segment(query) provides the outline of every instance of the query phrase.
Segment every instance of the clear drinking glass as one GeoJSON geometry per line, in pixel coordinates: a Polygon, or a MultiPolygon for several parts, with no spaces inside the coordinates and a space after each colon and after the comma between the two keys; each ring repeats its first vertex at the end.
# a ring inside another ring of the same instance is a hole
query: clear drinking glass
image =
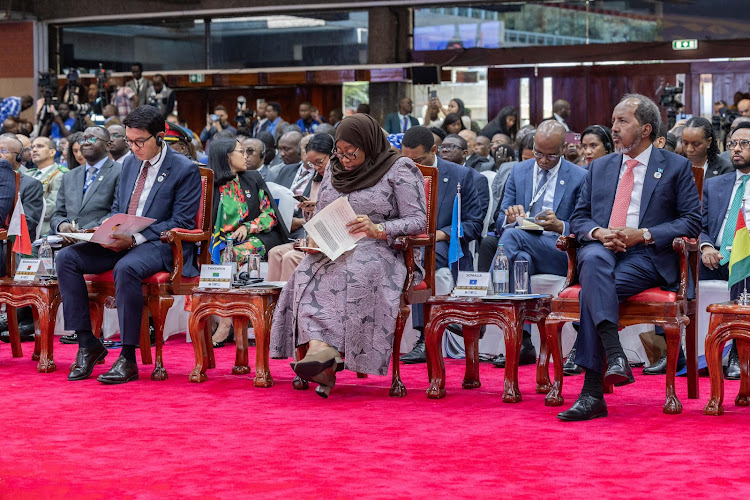
{"type": "Polygon", "coordinates": [[[514,278],[514,293],[521,294],[527,294],[529,291],[529,263],[525,260],[516,260],[514,264],[513,274],[514,278]]]}

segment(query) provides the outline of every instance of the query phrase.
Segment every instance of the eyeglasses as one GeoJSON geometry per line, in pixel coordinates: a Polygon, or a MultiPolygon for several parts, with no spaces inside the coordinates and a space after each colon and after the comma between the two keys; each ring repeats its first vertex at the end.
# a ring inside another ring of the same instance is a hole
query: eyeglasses
{"type": "Polygon", "coordinates": [[[456,150],[462,150],[461,146],[453,144],[446,144],[439,147],[438,148],[438,152],[448,152],[456,150]]]}
{"type": "Polygon", "coordinates": [[[329,161],[324,158],[320,158],[319,160],[312,162],[308,162],[315,166],[322,167],[329,161]]]}
{"type": "Polygon", "coordinates": [[[111,138],[116,139],[120,138],[124,138],[125,136],[121,134],[116,133],[112,133],[114,134],[111,134],[111,138]]]}
{"type": "Polygon", "coordinates": [[[244,148],[244,153],[245,157],[249,157],[253,156],[256,152],[259,152],[261,155],[264,154],[264,151],[256,150],[252,148],[246,148],[245,150],[244,148]]]}
{"type": "Polygon", "coordinates": [[[556,162],[560,159],[560,154],[545,154],[538,151],[534,148],[533,150],[533,154],[536,159],[540,159],[545,158],[549,161],[552,162],[556,162]]]}
{"type": "Polygon", "coordinates": [[[235,149],[231,151],[231,153],[238,152],[244,156],[245,152],[245,149],[241,148],[239,149],[235,149]]]}
{"type": "Polygon", "coordinates": [[[340,159],[343,159],[352,160],[356,159],[356,154],[359,150],[359,148],[357,148],[354,152],[350,153],[346,153],[338,151],[338,150],[339,149],[335,148],[330,153],[340,159]]]}
{"type": "Polygon", "coordinates": [[[146,142],[147,142],[152,138],[155,136],[153,134],[148,137],[144,139],[138,140],[132,140],[125,138],[124,140],[127,145],[131,147],[134,146],[138,147],[140,149],[144,147],[146,142]]]}
{"type": "Polygon", "coordinates": [[[20,152],[16,152],[5,149],[0,149],[0,155],[6,155],[10,154],[15,156],[16,155],[20,154],[20,152]]]}
{"type": "Polygon", "coordinates": [[[84,137],[80,139],[77,141],[79,145],[88,144],[94,144],[98,141],[103,141],[103,139],[97,137],[91,136],[93,137],[84,137]]]}
{"type": "Polygon", "coordinates": [[[746,140],[742,139],[744,140],[732,140],[728,141],[727,146],[727,150],[731,150],[735,149],[738,145],[740,146],[741,150],[746,150],[750,149],[750,140],[746,140]]]}

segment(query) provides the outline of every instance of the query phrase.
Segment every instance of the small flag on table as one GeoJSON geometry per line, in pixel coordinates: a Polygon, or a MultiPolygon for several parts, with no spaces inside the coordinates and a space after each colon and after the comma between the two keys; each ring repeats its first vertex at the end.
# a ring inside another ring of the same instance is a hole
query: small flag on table
{"type": "Polygon", "coordinates": [[[741,281],[750,276],[750,232],[748,231],[742,209],[740,210],[737,217],[735,233],[730,254],[729,267],[729,275],[728,284],[729,288],[741,281]]]}
{"type": "Polygon", "coordinates": [[[32,255],[32,244],[22,203],[20,197],[18,197],[11,219],[8,229],[8,236],[15,236],[13,246],[13,252],[25,255],[32,255]]]}
{"type": "Polygon", "coordinates": [[[224,216],[223,204],[220,199],[218,207],[215,226],[209,246],[212,263],[217,265],[221,263],[221,252],[226,246],[226,242],[221,240],[221,228],[223,224],[224,216]]]}
{"type": "Polygon", "coordinates": [[[449,246],[449,265],[459,260],[464,255],[461,247],[460,240],[463,236],[463,230],[461,220],[461,199],[460,184],[458,184],[456,196],[454,202],[452,215],[451,230],[449,246]]]}

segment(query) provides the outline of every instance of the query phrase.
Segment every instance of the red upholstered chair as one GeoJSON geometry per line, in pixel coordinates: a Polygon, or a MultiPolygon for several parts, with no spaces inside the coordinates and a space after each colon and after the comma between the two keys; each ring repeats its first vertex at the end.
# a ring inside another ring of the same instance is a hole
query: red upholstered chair
{"type": "MultiPolygon", "coordinates": [[[[195,217],[195,229],[190,230],[178,228],[163,232],[161,236],[161,241],[171,244],[174,258],[174,266],[171,272],[159,272],[143,281],[144,309],[140,339],[141,351],[144,364],[150,364],[150,342],[148,332],[148,312],[153,319],[156,337],[156,355],[155,366],[151,376],[152,380],[166,380],[168,376],[163,364],[162,354],[164,326],[168,310],[174,304],[174,295],[188,295],[198,283],[200,277],[188,278],[182,277],[183,261],[182,246],[185,241],[202,245],[198,257],[198,266],[210,263],[210,253],[208,249],[212,233],[211,216],[213,193],[213,170],[200,167],[202,193],[199,206],[195,217]]],[[[101,313],[105,302],[115,294],[112,270],[98,275],[85,275],[90,298],[97,305],[98,313],[91,317],[94,331],[100,331],[102,318],[101,313]]],[[[209,331],[204,331],[206,341],[210,342],[209,331]]]]}
{"type": "MultiPolygon", "coordinates": [[[[403,236],[397,237],[394,243],[394,247],[403,253],[407,273],[401,296],[395,330],[392,360],[392,384],[388,395],[394,397],[402,397],[406,395],[406,389],[400,377],[400,345],[405,325],[410,313],[410,306],[414,304],[424,304],[424,316],[426,325],[429,318],[429,309],[426,300],[434,294],[435,284],[435,241],[437,210],[438,171],[436,167],[417,165],[424,178],[424,188],[426,197],[427,213],[426,233],[418,236],[403,236]],[[414,258],[414,250],[419,248],[423,249],[425,274],[422,281],[415,283],[414,274],[417,267],[414,258]]],[[[302,390],[309,388],[307,382],[295,377],[293,384],[295,389],[302,390]]],[[[297,359],[302,359],[307,351],[306,347],[301,347],[297,349],[297,359]]]]}
{"type": "MultiPolygon", "coordinates": [[[[676,238],[673,242],[673,249],[678,256],[680,265],[680,280],[677,292],[669,292],[656,288],[651,288],[633,296],[619,305],[619,328],[639,324],[655,324],[663,327],[666,334],[668,358],[666,381],[666,402],[662,411],[667,414],[680,414],[682,406],[675,392],[675,380],[676,366],[682,331],[685,331],[688,381],[688,398],[695,399],[699,398],[697,359],[698,350],[696,325],[697,299],[688,297],[689,274],[698,277],[699,255],[698,243],[694,240],[685,238],[676,238]]],[[[562,391],[563,374],[560,335],[564,323],[580,320],[579,286],[576,269],[578,243],[573,236],[558,238],[557,247],[568,254],[568,273],[563,291],[551,303],[551,312],[546,321],[545,330],[547,341],[554,365],[554,382],[545,400],[547,406],[558,406],[563,404],[562,391]]],[[[698,281],[695,280],[695,297],[698,297],[698,281]]],[[[546,372],[548,360],[544,360],[546,372]]]]}

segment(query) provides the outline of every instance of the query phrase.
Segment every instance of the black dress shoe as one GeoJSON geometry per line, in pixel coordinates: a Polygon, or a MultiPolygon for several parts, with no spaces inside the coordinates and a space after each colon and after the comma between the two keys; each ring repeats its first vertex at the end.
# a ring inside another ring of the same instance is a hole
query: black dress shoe
{"type": "Polygon", "coordinates": [[[725,379],[730,380],[740,380],[740,376],[741,374],[739,360],[736,345],[733,345],[730,351],[728,360],[728,364],[725,370],[725,379]]]}
{"type": "Polygon", "coordinates": [[[74,333],[70,335],[64,335],[60,337],[59,341],[64,344],[78,344],[78,338],[76,333],[74,333]]]}
{"type": "MultiPolygon", "coordinates": [[[[34,341],[35,330],[33,322],[26,322],[20,323],[19,321],[18,329],[21,342],[30,342],[34,341]]],[[[8,331],[3,331],[5,332],[0,333],[0,341],[7,343],[10,343],[10,335],[8,331]]]]}
{"type": "MultiPolygon", "coordinates": [[[[522,345],[519,355],[519,366],[527,365],[536,363],[537,359],[535,347],[532,345],[522,345]]],[[[495,367],[501,368],[505,368],[506,364],[506,359],[504,355],[500,354],[493,359],[492,362],[495,367]]]]}
{"type": "Polygon", "coordinates": [[[558,414],[557,418],[564,421],[582,421],[591,420],[597,418],[606,417],[608,414],[607,406],[604,398],[598,398],[589,394],[581,394],[571,408],[558,414]]]}
{"type": "Polygon", "coordinates": [[[575,345],[570,351],[563,366],[563,374],[567,376],[576,375],[583,373],[583,368],[575,363],[576,347],[575,349],[575,345]]]}
{"type": "Polygon", "coordinates": [[[607,385],[624,386],[635,382],[634,376],[626,358],[623,356],[617,356],[607,360],[607,369],[604,378],[604,384],[607,385]]]}
{"type": "Polygon", "coordinates": [[[407,364],[411,364],[426,363],[426,357],[425,342],[423,338],[420,338],[416,343],[413,349],[409,352],[401,356],[400,359],[403,363],[407,364]]]}
{"type": "Polygon", "coordinates": [[[102,383],[111,385],[127,383],[128,381],[138,380],[138,370],[137,363],[131,362],[120,356],[117,359],[109,371],[99,376],[97,380],[102,383]]]}
{"type": "Polygon", "coordinates": [[[505,358],[504,354],[498,354],[498,355],[494,357],[491,361],[494,366],[498,368],[504,368],[505,366],[505,358]]]}
{"type": "Polygon", "coordinates": [[[0,313],[0,331],[4,331],[8,330],[8,326],[7,315],[6,313],[0,313]]]}
{"type": "Polygon", "coordinates": [[[102,360],[106,357],[108,350],[100,343],[98,341],[96,346],[91,348],[83,348],[79,347],[75,361],[71,368],[68,376],[68,380],[74,381],[86,379],[90,376],[97,361],[102,360]]]}
{"type": "MultiPolygon", "coordinates": [[[[666,351],[655,363],[643,369],[642,373],[645,375],[661,375],[666,374],[667,366],[667,356],[666,351]]],[[[681,348],[680,351],[677,363],[677,367],[676,371],[678,372],[684,368],[686,364],[686,358],[681,348]]]]}

